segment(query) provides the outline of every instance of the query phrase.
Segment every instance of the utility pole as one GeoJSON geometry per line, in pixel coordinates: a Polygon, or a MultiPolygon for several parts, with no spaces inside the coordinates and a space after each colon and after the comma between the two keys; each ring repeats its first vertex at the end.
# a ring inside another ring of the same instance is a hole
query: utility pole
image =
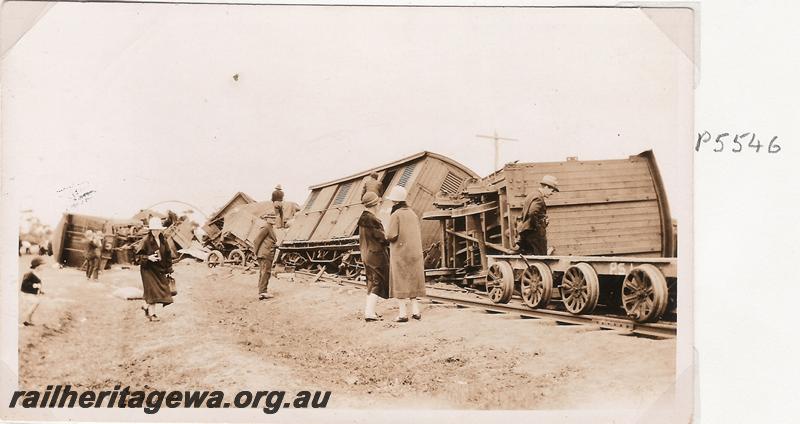
{"type": "Polygon", "coordinates": [[[486,135],[476,135],[476,137],[490,139],[494,140],[495,144],[494,169],[495,171],[500,168],[499,161],[499,151],[500,141],[519,141],[516,139],[499,137],[495,129],[494,135],[490,136],[486,135]]]}

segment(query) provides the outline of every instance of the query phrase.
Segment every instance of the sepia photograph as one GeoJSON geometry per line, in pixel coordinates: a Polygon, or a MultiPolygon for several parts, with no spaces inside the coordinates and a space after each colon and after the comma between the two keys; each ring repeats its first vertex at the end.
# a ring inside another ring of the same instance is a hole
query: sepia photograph
{"type": "Polygon", "coordinates": [[[698,16],[691,7],[562,7],[558,4],[514,7],[120,3],[9,1],[2,5],[2,329],[2,419],[14,421],[375,422],[533,419],[544,422],[691,422],[694,409],[693,309],[693,146],[698,16]]]}

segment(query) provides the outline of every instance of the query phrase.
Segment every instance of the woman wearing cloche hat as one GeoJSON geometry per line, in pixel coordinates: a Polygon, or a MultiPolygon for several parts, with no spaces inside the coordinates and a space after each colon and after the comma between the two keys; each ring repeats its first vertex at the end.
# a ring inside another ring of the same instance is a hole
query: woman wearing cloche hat
{"type": "Polygon", "coordinates": [[[364,265],[367,284],[367,295],[364,318],[367,322],[376,321],[381,317],[375,311],[378,298],[389,298],[389,261],[388,242],[385,236],[384,227],[376,215],[380,199],[374,191],[367,191],[361,198],[365,209],[360,217],[358,222],[361,257],[364,265]]]}
{"type": "Polygon", "coordinates": [[[390,243],[390,268],[389,279],[390,296],[397,299],[399,303],[399,313],[395,322],[408,322],[407,307],[408,298],[411,300],[412,318],[421,320],[421,314],[417,298],[425,295],[424,266],[420,224],[420,220],[416,214],[406,203],[407,192],[403,186],[395,186],[386,199],[394,202],[388,230],[386,236],[390,243]]]}

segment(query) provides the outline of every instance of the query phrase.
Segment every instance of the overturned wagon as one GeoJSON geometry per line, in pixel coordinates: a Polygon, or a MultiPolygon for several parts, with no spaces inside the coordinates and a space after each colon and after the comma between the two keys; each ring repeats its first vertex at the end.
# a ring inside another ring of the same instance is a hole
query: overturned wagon
{"type": "Polygon", "coordinates": [[[655,321],[676,307],[677,269],[672,221],[662,181],[652,152],[648,151],[625,159],[593,161],[568,160],[563,162],[510,164],[485,178],[468,181],[460,195],[437,202],[438,210],[427,212],[424,219],[440,221],[440,248],[441,262],[437,268],[425,270],[429,277],[484,287],[491,300],[497,303],[507,303],[516,292],[530,308],[545,308],[552,301],[561,302],[564,308],[574,314],[591,314],[598,305],[624,309],[625,314],[639,322],[655,321]],[[549,256],[521,255],[516,246],[517,235],[516,224],[520,220],[526,195],[537,189],[543,175],[553,175],[558,179],[560,191],[546,200],[549,222],[547,230],[549,256]]]}
{"type": "MultiPolygon", "coordinates": [[[[357,222],[364,209],[361,201],[365,177],[376,172],[383,188],[382,195],[395,186],[404,186],[408,193],[407,204],[419,215],[434,209],[434,199],[444,194],[457,194],[463,182],[469,178],[477,178],[476,174],[464,166],[446,157],[430,152],[423,152],[349,176],[310,187],[311,192],[303,208],[295,214],[294,221],[279,246],[279,262],[297,268],[308,268],[342,273],[350,277],[358,276],[363,269],[358,245],[357,222]]],[[[438,241],[438,223],[425,221],[421,226],[423,246],[427,247],[438,241]]],[[[389,213],[388,205],[381,210],[379,218],[387,221],[389,213]]]]}

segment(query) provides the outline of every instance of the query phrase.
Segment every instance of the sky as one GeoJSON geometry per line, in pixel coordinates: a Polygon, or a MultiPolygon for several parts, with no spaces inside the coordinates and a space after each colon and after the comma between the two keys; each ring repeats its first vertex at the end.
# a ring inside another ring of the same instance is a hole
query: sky
{"type": "MultiPolygon", "coordinates": [[[[239,191],[265,201],[276,184],[282,184],[288,200],[304,203],[311,185],[380,165],[423,150],[445,154],[484,176],[494,170],[494,144],[475,135],[494,133],[519,140],[502,144],[500,162],[560,161],[571,155],[585,160],[622,158],[653,148],[674,210],[680,207],[690,187],[693,65],[686,52],[693,24],[689,13],[653,16],[634,9],[462,8],[407,8],[56,3],[2,58],[2,132],[4,200],[54,225],[65,211],[124,218],[152,205],[178,199],[209,215],[239,191]]],[[[5,4],[5,21],[26,4],[5,4]]]]}

